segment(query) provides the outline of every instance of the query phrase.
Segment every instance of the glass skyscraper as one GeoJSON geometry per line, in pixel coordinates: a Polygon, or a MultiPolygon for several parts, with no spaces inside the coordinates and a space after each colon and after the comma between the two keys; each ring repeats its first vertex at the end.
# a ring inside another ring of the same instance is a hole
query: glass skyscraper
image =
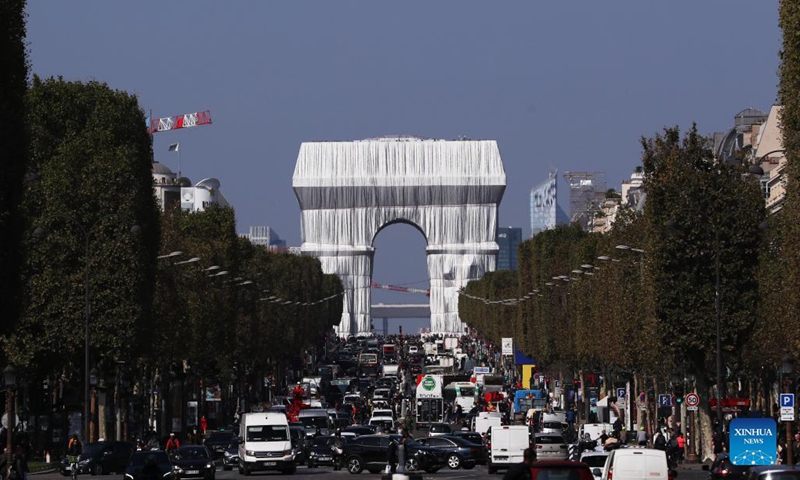
{"type": "Polygon", "coordinates": [[[501,228],[497,229],[496,241],[500,247],[497,260],[497,270],[518,270],[518,246],[522,239],[522,229],[510,227],[506,228],[501,228]]]}

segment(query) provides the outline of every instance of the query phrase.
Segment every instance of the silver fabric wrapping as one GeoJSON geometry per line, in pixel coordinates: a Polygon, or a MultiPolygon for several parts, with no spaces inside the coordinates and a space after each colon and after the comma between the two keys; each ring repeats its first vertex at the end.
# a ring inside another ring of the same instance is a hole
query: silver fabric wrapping
{"type": "Polygon", "coordinates": [[[471,280],[481,278],[484,273],[495,269],[498,247],[495,241],[498,209],[507,182],[496,141],[448,141],[407,138],[387,138],[350,142],[308,142],[301,145],[293,178],[293,186],[301,208],[302,252],[318,256],[326,273],[336,273],[341,277],[345,290],[342,320],[337,331],[340,336],[370,334],[371,283],[374,239],[383,227],[400,222],[411,224],[423,234],[427,243],[427,263],[431,286],[431,331],[435,333],[456,333],[464,331],[458,315],[458,290],[471,280]]]}

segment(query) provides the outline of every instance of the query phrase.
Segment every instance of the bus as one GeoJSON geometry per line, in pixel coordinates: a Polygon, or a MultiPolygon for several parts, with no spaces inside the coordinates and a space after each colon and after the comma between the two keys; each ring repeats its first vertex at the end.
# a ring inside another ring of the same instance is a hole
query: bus
{"type": "Polygon", "coordinates": [[[361,353],[358,358],[359,368],[361,376],[377,376],[379,368],[378,355],[375,353],[361,353]]]}
{"type": "Polygon", "coordinates": [[[472,409],[475,404],[475,398],[477,390],[476,385],[470,382],[453,382],[447,385],[446,385],[443,391],[443,396],[445,401],[460,405],[465,415],[467,413],[472,409]]]}

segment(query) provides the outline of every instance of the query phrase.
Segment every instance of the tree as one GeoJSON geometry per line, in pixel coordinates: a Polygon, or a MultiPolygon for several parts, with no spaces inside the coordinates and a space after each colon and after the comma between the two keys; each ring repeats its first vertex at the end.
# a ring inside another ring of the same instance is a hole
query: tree
{"type": "MultiPolygon", "coordinates": [[[[786,171],[787,178],[786,197],[782,213],[784,226],[780,261],[787,265],[787,274],[782,280],[788,284],[786,294],[783,298],[785,319],[797,319],[800,314],[800,242],[796,239],[800,238],[800,87],[800,21],[800,3],[796,0],[781,0],[779,7],[779,24],[783,32],[783,40],[779,73],[779,87],[778,96],[779,102],[783,107],[780,120],[783,138],[782,143],[786,151],[787,164],[786,171]]],[[[797,357],[800,346],[796,342],[791,348],[791,353],[797,357]]]]}
{"type": "MultiPolygon", "coordinates": [[[[696,375],[702,399],[711,397],[709,387],[715,377],[716,310],[715,298],[720,298],[721,339],[724,364],[736,374],[742,367],[741,352],[753,330],[759,306],[758,273],[761,232],[759,227],[765,216],[763,196],[757,184],[746,177],[743,166],[718,162],[713,157],[708,139],[699,135],[695,125],[681,139],[678,127],[665,129],[663,134],[642,141],[647,200],[645,207],[648,266],[652,276],[656,315],[660,323],[658,339],[672,358],[663,363],[670,365],[685,364],[689,373],[696,375]]],[[[707,407],[703,412],[706,439],[711,434],[707,407]]]]}
{"type": "Polygon", "coordinates": [[[23,283],[24,300],[19,328],[5,339],[5,347],[17,364],[39,367],[48,372],[58,368],[83,370],[85,271],[89,268],[89,293],[91,308],[90,345],[98,362],[104,357],[114,360],[128,360],[137,350],[137,328],[150,316],[155,260],[159,238],[158,212],[152,189],[150,138],[146,130],[144,114],[135,97],[98,82],[66,82],[62,78],[42,80],[35,76],[27,98],[27,131],[30,139],[28,173],[38,179],[27,184],[22,208],[27,220],[28,255],[24,258],[23,283]],[[41,239],[30,235],[37,227],[46,233],[41,239]],[[130,234],[133,225],[140,226],[141,234],[138,238],[130,234]]]}
{"type": "Polygon", "coordinates": [[[10,333],[16,325],[19,312],[20,288],[19,274],[22,255],[23,219],[20,207],[22,200],[27,158],[26,132],[22,120],[25,116],[25,94],[27,86],[28,62],[24,43],[26,31],[25,16],[25,0],[7,0],[0,3],[0,89],[0,150],[2,154],[0,164],[0,269],[3,273],[0,277],[0,318],[4,319],[0,328],[0,335],[10,333]]]}

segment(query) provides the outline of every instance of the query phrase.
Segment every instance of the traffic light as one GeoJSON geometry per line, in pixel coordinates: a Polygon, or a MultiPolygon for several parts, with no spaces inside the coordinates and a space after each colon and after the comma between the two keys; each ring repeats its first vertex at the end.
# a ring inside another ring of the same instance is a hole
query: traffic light
{"type": "Polygon", "coordinates": [[[676,406],[680,407],[683,402],[685,393],[684,390],[684,386],[681,384],[679,384],[675,386],[675,400],[674,402],[676,406]]]}

